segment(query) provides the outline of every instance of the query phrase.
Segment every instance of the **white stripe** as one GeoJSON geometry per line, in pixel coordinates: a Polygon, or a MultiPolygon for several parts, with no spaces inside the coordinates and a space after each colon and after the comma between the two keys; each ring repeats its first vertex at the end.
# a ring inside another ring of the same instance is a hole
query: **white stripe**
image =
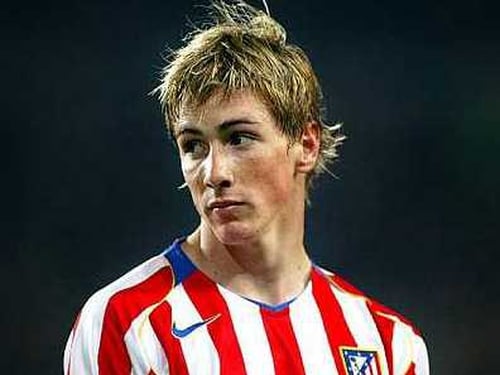
{"type": "MultiPolygon", "coordinates": [[[[190,374],[220,374],[220,361],[218,353],[209,333],[206,325],[197,329],[185,337],[179,339],[188,370],[190,374]]],[[[171,307],[172,313],[172,322],[179,328],[184,329],[203,320],[193,303],[187,294],[181,283],[167,296],[167,301],[171,307]]]]}
{"type": "Polygon", "coordinates": [[[411,364],[412,358],[412,349],[411,334],[412,336],[411,328],[397,319],[394,324],[393,333],[392,343],[393,357],[393,367],[395,375],[405,374],[411,364]]]}
{"type": "Polygon", "coordinates": [[[149,373],[151,369],[157,374],[169,374],[168,365],[168,361],[161,345],[150,323],[149,314],[160,304],[155,304],[144,311],[134,320],[130,328],[125,335],[125,342],[131,361],[133,375],[141,375],[149,373]]]}
{"type": "Polygon", "coordinates": [[[378,357],[381,369],[382,375],[388,375],[388,369],[384,347],[378,329],[366,304],[366,299],[338,289],[333,284],[331,288],[340,305],[346,322],[353,337],[357,344],[358,348],[369,350],[376,350],[378,353],[378,357]]]}
{"type": "Polygon", "coordinates": [[[317,266],[314,268],[317,268],[320,272],[321,273],[327,275],[329,277],[335,276],[335,274],[331,271],[327,269],[322,268],[322,267],[317,266]]]}
{"type": "Polygon", "coordinates": [[[424,340],[420,336],[413,334],[414,358],[416,370],[416,375],[429,375],[430,371],[429,366],[429,362],[427,350],[424,340]]]}
{"type": "Polygon", "coordinates": [[[233,325],[243,358],[247,375],[251,375],[274,374],[274,367],[272,354],[269,342],[267,337],[258,305],[243,298],[233,293],[222,287],[218,286],[219,291],[223,297],[228,307],[233,325]]]}
{"type": "MultiPolygon", "coordinates": [[[[70,373],[73,375],[98,375],[98,354],[104,315],[109,299],[114,295],[122,290],[129,288],[142,282],[162,268],[168,265],[168,262],[163,255],[158,255],[141,264],[126,274],[93,295],[86,303],[81,312],[78,324],[73,335],[73,343],[70,350],[67,346],[67,351],[65,357],[65,362],[70,362],[70,373]]],[[[71,345],[69,339],[67,345],[71,345]]]]}
{"type": "Polygon", "coordinates": [[[319,309],[313,296],[311,282],[309,284],[302,294],[290,305],[290,317],[293,329],[297,340],[306,375],[328,374],[338,375],[326,333],[319,309]]]}
{"type": "Polygon", "coordinates": [[[411,366],[412,362],[415,364],[415,371],[416,375],[429,375],[429,363],[427,349],[423,338],[413,332],[412,327],[396,318],[394,326],[392,345],[393,353],[393,366],[395,375],[406,374],[409,367],[411,366]]]}
{"type": "Polygon", "coordinates": [[[69,366],[72,348],[73,347],[74,329],[72,329],[69,336],[64,350],[63,365],[63,370],[64,374],[68,374],[69,372],[69,366]]]}

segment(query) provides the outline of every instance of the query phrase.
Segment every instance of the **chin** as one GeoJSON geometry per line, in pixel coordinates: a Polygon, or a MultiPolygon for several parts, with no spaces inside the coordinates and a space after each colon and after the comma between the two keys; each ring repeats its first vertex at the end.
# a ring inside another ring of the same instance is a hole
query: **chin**
{"type": "Polygon", "coordinates": [[[255,229],[241,223],[228,223],[221,225],[216,225],[211,228],[212,232],[219,242],[225,245],[237,245],[242,244],[246,242],[251,241],[255,238],[257,231],[256,233],[255,229]]]}

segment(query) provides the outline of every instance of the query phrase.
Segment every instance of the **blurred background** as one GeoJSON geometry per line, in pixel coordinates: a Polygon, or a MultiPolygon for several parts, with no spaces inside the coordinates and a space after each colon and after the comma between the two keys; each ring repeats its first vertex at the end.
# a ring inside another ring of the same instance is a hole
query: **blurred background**
{"type": "MultiPolygon", "coordinates": [[[[497,338],[500,334],[500,277],[498,269],[500,189],[500,28],[496,11],[480,1],[298,1],[268,0],[273,15],[287,28],[290,40],[305,48],[322,82],[330,121],[343,122],[348,138],[333,169],[338,178],[323,176],[316,185],[307,219],[307,247],[316,262],[342,275],[365,292],[406,315],[423,331],[430,353],[432,374],[469,375],[498,374],[497,338]]],[[[63,347],[77,312],[91,294],[147,258],[160,252],[176,237],[187,233],[198,223],[187,192],[175,189],[182,181],[175,149],[165,132],[159,105],[148,93],[156,86],[166,47],[177,48],[190,20],[203,18],[205,1],[67,1],[9,3],[0,11],[2,96],[1,131],[3,257],[1,267],[3,349],[0,367],[7,374],[61,374],[63,347]]]]}

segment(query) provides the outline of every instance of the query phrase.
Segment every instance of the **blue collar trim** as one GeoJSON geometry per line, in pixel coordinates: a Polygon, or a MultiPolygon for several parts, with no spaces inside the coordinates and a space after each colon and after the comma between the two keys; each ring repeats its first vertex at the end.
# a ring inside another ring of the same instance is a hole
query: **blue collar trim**
{"type": "MultiPolygon", "coordinates": [[[[176,286],[181,283],[193,273],[198,270],[182,249],[181,243],[185,241],[185,237],[182,237],[175,240],[165,251],[163,255],[167,258],[172,268],[176,286]]],[[[283,310],[289,306],[294,301],[296,297],[288,301],[275,305],[271,305],[245,297],[239,296],[257,305],[262,308],[272,312],[278,312],[283,310]]]]}
{"type": "Polygon", "coordinates": [[[198,269],[196,267],[186,255],[182,249],[181,244],[185,239],[185,236],[174,241],[170,247],[165,250],[164,255],[169,262],[172,268],[175,280],[175,286],[181,283],[194,272],[198,269]]]}

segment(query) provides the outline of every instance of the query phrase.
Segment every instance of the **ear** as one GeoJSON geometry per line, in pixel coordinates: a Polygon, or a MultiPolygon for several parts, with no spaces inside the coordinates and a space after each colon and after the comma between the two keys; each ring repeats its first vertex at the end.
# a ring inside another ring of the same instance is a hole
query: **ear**
{"type": "Polygon", "coordinates": [[[321,130],[319,124],[315,121],[311,121],[306,124],[302,134],[298,142],[300,151],[296,166],[297,172],[304,173],[308,173],[313,170],[316,165],[319,155],[321,130]]]}

